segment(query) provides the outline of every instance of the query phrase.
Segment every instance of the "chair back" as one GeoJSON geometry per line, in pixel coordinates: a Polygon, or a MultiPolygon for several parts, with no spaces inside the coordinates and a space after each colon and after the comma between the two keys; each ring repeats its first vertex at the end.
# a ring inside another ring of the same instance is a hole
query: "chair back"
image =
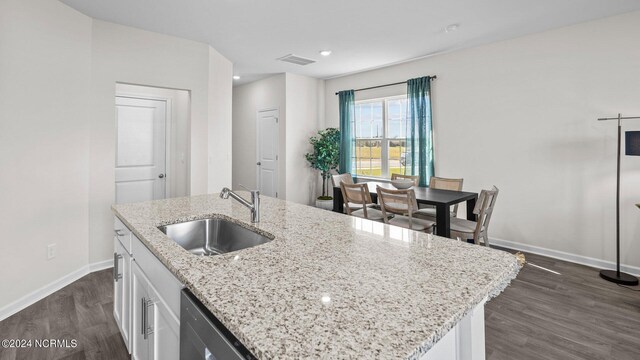
{"type": "Polygon", "coordinates": [[[382,188],[379,185],[376,190],[378,195],[378,202],[381,208],[384,218],[388,218],[387,213],[407,215],[411,218],[414,211],[418,209],[415,193],[413,189],[394,190],[382,188]]]}
{"type": "Polygon", "coordinates": [[[419,182],[419,176],[405,175],[397,173],[392,173],[391,176],[391,180],[402,179],[408,179],[413,181],[413,186],[418,186],[419,182]]]}
{"type": "Polygon", "coordinates": [[[429,188],[457,191],[461,191],[463,186],[463,179],[451,178],[446,178],[431,176],[429,183],[429,188]]]}
{"type": "MultiPolygon", "coordinates": [[[[462,191],[463,185],[463,179],[451,178],[446,178],[431,176],[429,183],[429,188],[445,190],[462,191]]],[[[452,212],[457,215],[458,204],[454,204],[452,212]]]]}
{"type": "Polygon", "coordinates": [[[351,174],[349,173],[342,173],[344,174],[339,174],[333,175],[331,176],[333,187],[340,187],[340,184],[343,182],[347,184],[354,184],[353,178],[351,174]]]}
{"type": "Polygon", "coordinates": [[[482,238],[486,246],[489,246],[488,233],[488,229],[492,214],[499,191],[499,189],[494,185],[491,190],[482,190],[475,207],[474,212],[478,217],[476,228],[474,232],[474,240],[477,245],[482,238]]]}
{"type": "MultiPolygon", "coordinates": [[[[367,211],[367,205],[372,203],[371,195],[369,191],[366,183],[354,184],[348,184],[344,182],[340,182],[340,186],[343,198],[345,203],[348,204],[350,203],[362,205],[363,210],[365,218],[368,216],[367,211]]],[[[352,210],[351,206],[347,206],[345,208],[348,215],[350,215],[352,210]]]]}

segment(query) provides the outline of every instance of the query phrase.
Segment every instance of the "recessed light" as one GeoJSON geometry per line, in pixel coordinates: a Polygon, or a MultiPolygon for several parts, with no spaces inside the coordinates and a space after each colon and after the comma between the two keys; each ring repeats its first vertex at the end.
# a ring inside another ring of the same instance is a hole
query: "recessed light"
{"type": "Polygon", "coordinates": [[[328,56],[333,52],[330,50],[321,50],[319,53],[323,56],[328,56]]]}
{"type": "Polygon", "coordinates": [[[240,76],[236,75],[234,75],[233,78],[235,80],[239,80],[240,78],[240,76]]]}
{"type": "Polygon", "coordinates": [[[446,25],[445,29],[444,29],[446,33],[450,33],[455,31],[459,29],[460,25],[461,24],[451,24],[447,26],[446,25]]]}

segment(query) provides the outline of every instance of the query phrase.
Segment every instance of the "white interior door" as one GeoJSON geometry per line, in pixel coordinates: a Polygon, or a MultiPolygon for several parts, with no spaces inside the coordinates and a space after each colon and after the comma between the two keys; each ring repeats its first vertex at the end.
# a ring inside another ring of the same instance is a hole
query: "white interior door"
{"type": "Polygon", "coordinates": [[[165,161],[166,153],[166,101],[126,97],[116,97],[116,124],[117,132],[115,177],[116,185],[116,203],[127,203],[166,198],[166,165],[165,161]]]}
{"type": "Polygon", "coordinates": [[[257,121],[257,180],[258,188],[263,195],[274,197],[278,197],[277,188],[278,190],[278,138],[279,134],[278,125],[279,110],[265,110],[258,112],[257,121]]]}

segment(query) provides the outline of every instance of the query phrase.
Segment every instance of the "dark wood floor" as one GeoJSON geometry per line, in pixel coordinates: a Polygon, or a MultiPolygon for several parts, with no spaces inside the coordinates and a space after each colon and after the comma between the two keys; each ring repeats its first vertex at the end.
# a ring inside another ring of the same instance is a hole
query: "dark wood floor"
{"type": "Polygon", "coordinates": [[[640,360],[640,292],[632,291],[600,279],[596,269],[536,255],[526,254],[527,262],[561,273],[557,275],[527,264],[521,271],[517,278],[505,292],[487,304],[485,318],[487,360],[571,359],[595,360],[599,359],[640,360]]]}
{"type": "MultiPolygon", "coordinates": [[[[537,359],[556,360],[597,359],[640,360],[640,292],[635,292],[601,280],[596,269],[535,255],[527,254],[528,262],[556,271],[558,275],[527,265],[523,268],[518,277],[506,291],[486,305],[486,342],[487,360],[530,360],[537,359]]],[[[0,349],[0,360],[23,359],[129,359],[128,355],[112,315],[113,294],[110,270],[104,270],[85,277],[0,323],[0,339],[15,338],[56,338],[77,339],[78,347],[74,349],[39,350],[31,349],[12,350],[0,349]]]]}
{"type": "Polygon", "coordinates": [[[130,358],[113,317],[113,290],[111,270],[105,270],[90,274],[14,315],[0,322],[0,339],[64,339],[77,341],[77,348],[37,349],[4,349],[0,347],[0,360],[27,359],[41,360],[48,359],[111,359],[116,360],[130,358]]]}

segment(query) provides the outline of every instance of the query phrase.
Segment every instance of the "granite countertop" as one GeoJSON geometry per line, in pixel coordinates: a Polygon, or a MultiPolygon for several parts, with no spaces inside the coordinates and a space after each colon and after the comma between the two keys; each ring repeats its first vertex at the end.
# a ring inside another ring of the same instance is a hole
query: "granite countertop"
{"type": "Polygon", "coordinates": [[[417,359],[425,353],[476,305],[499,294],[519,272],[517,257],[505,252],[391,226],[268,197],[261,197],[261,223],[250,225],[250,211],[233,199],[224,200],[213,194],[113,206],[113,211],[160,260],[240,341],[260,359],[353,358],[417,359]],[[269,243],[236,252],[210,257],[192,255],[162,233],[157,226],[212,216],[226,218],[275,238],[269,243]]]}

